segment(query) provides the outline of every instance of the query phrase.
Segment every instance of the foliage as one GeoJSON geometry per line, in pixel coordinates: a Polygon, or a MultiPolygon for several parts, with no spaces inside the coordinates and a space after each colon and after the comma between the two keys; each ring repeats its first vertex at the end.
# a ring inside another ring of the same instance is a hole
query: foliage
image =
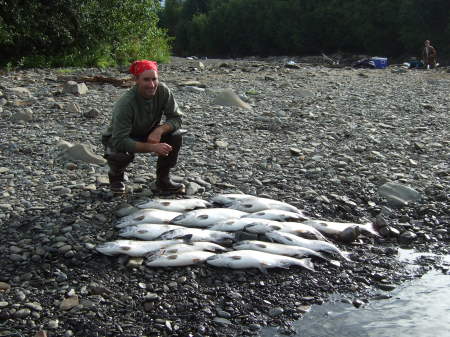
{"type": "Polygon", "coordinates": [[[176,37],[174,47],[176,53],[180,55],[195,55],[222,56],[316,54],[322,52],[341,52],[362,53],[382,56],[419,55],[424,39],[430,39],[440,53],[450,52],[450,46],[447,46],[450,39],[450,0],[380,0],[376,1],[356,0],[166,0],[166,4],[161,13],[163,27],[167,28],[170,35],[176,37]]]}
{"type": "Polygon", "coordinates": [[[152,58],[158,61],[165,61],[170,55],[170,41],[165,30],[157,26],[158,22],[159,1],[151,0],[0,0],[0,48],[3,52],[0,56],[0,65],[8,63],[23,66],[79,66],[83,65],[106,66],[116,64],[126,63],[135,58],[152,58]]]}

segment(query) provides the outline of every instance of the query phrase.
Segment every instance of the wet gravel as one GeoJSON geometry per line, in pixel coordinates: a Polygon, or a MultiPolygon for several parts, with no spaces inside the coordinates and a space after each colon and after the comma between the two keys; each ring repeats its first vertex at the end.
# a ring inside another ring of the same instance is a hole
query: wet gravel
{"type": "Polygon", "coordinates": [[[113,222],[140,199],[152,197],[150,186],[154,180],[155,157],[138,155],[128,173],[129,193],[123,197],[113,197],[107,187],[107,170],[99,157],[78,160],[65,150],[75,143],[101,157],[100,131],[108,124],[113,103],[126,89],[109,83],[89,81],[95,76],[118,79],[128,77],[121,69],[36,69],[2,73],[0,79],[0,284],[0,336],[256,336],[263,326],[278,326],[285,335],[292,332],[292,321],[304,315],[311,304],[324,302],[330,294],[342,293],[357,307],[392,290],[401,282],[421,275],[434,266],[448,274],[448,266],[440,265],[439,259],[423,259],[419,270],[397,260],[397,249],[401,247],[443,254],[448,254],[449,186],[449,137],[450,75],[445,68],[428,71],[407,70],[395,65],[383,70],[335,68],[291,58],[228,60],[191,60],[174,58],[172,63],[160,66],[160,77],[173,91],[185,114],[183,127],[187,129],[175,177],[186,184],[188,197],[208,199],[219,193],[240,192],[282,200],[302,209],[311,217],[344,222],[375,222],[383,238],[362,237],[351,243],[334,242],[343,250],[351,252],[352,262],[342,261],[340,268],[314,259],[316,273],[297,268],[271,270],[266,274],[256,270],[233,271],[203,265],[179,268],[147,268],[137,259],[104,256],[94,250],[94,245],[118,238],[113,222]],[[240,99],[223,93],[230,88],[240,99]],[[68,80],[75,80],[79,85],[69,88],[68,80]]]}

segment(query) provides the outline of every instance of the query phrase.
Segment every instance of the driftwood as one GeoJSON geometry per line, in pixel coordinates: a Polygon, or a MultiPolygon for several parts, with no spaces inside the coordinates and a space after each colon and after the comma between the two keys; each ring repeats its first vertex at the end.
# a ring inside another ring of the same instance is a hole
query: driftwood
{"type": "Polygon", "coordinates": [[[87,82],[104,84],[106,83],[111,84],[118,87],[130,87],[134,85],[136,83],[130,78],[115,78],[96,75],[97,76],[89,77],[64,76],[59,77],[58,80],[61,81],[75,81],[79,83],[82,82],[87,82]]]}

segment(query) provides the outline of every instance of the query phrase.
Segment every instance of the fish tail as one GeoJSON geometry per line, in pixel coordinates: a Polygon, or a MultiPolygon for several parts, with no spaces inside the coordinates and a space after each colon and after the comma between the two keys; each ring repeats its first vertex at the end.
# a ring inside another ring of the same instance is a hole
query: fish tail
{"type": "Polygon", "coordinates": [[[309,270],[314,272],[315,270],[314,265],[311,259],[312,258],[303,258],[305,259],[301,259],[301,263],[299,265],[309,270]]]}

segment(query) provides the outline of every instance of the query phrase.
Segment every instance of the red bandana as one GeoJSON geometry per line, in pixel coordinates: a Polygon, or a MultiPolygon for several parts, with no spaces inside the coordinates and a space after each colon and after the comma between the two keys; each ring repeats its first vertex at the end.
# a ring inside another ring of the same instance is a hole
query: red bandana
{"type": "Polygon", "coordinates": [[[147,60],[137,60],[132,63],[129,69],[130,73],[134,75],[135,76],[137,76],[143,72],[149,70],[153,70],[156,72],[158,71],[157,64],[156,62],[147,60]]]}

